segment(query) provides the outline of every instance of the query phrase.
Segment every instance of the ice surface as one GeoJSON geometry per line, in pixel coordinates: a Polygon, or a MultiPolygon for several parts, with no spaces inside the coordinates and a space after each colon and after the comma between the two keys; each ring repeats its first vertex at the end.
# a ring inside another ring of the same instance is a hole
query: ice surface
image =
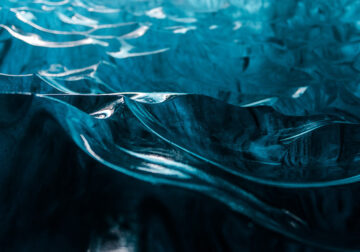
{"type": "MultiPolygon", "coordinates": [[[[120,205],[130,212],[137,212],[129,195],[152,193],[152,201],[161,201],[181,230],[185,229],[189,216],[179,210],[190,208],[186,205],[174,210],[181,201],[167,195],[167,191],[176,190],[175,198],[204,197],[201,203],[218,206],[232,218],[233,227],[225,221],[208,228],[215,231],[200,247],[195,234],[192,239],[185,238],[185,231],[171,232],[161,211],[155,207],[156,217],[148,217],[148,210],[141,210],[146,221],[141,218],[130,223],[141,223],[130,230],[142,230],[139,225],[147,226],[143,235],[127,234],[122,228],[119,232],[131,243],[122,246],[130,251],[150,246],[153,250],[208,251],[207,245],[215,250],[289,251],[306,249],[360,250],[359,224],[360,104],[360,39],[359,0],[310,0],[243,0],[95,1],[67,0],[54,2],[41,0],[29,1],[2,0],[0,7],[0,142],[1,181],[0,200],[0,243],[12,248],[44,248],[53,242],[66,244],[59,251],[68,249],[102,251],[104,244],[98,241],[98,226],[93,213],[103,213],[100,202],[107,202],[106,209],[117,212],[120,205]],[[22,233],[39,231],[39,236],[23,239],[22,233]],[[60,217],[67,220],[63,226],[55,223],[60,217]],[[79,218],[72,229],[71,218],[79,218]],[[35,229],[29,218],[39,222],[35,229]],[[104,189],[110,180],[112,190],[104,189]],[[92,183],[84,182],[84,177],[91,178],[92,183]],[[253,237],[252,242],[245,243],[249,236],[253,237]],[[75,189],[60,189],[57,185],[75,189]],[[73,240],[81,233],[85,237],[73,240]],[[120,190],[123,196],[116,196],[120,190]]],[[[204,216],[212,216],[207,209],[199,212],[204,216]]]]}

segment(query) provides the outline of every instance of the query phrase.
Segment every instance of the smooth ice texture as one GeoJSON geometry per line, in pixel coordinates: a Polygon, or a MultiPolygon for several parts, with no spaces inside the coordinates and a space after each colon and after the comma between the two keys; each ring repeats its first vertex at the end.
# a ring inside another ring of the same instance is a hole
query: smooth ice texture
{"type": "MultiPolygon", "coordinates": [[[[42,156],[33,156],[19,164],[14,161],[32,148],[38,148],[47,141],[48,134],[40,134],[25,141],[34,127],[46,127],[46,132],[51,131],[53,120],[64,136],[71,138],[72,143],[105,168],[110,168],[128,176],[157,185],[169,185],[200,193],[216,200],[261,226],[308,246],[345,251],[360,249],[359,197],[360,165],[360,74],[360,2],[347,0],[227,0],[176,0],[160,1],[110,0],[18,1],[2,0],[0,7],[0,116],[1,165],[3,170],[25,164],[36,167],[41,162],[42,156]]],[[[64,148],[58,148],[60,158],[64,148]]]]}

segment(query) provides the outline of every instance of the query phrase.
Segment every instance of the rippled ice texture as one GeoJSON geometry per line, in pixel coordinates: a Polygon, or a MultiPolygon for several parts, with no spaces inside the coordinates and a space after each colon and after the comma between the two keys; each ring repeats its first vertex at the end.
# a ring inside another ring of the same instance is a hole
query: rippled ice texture
{"type": "MultiPolygon", "coordinates": [[[[112,177],[126,175],[125,179],[149,191],[161,188],[182,188],[177,195],[190,192],[201,193],[241,215],[231,222],[240,223],[245,215],[251,225],[238,226],[231,232],[223,226],[220,237],[225,236],[226,249],[212,246],[216,250],[239,250],[239,244],[256,234],[262,242],[275,233],[281,235],[273,247],[275,251],[307,248],[344,250],[360,250],[359,196],[360,124],[360,42],[360,2],[355,0],[283,0],[186,0],[150,1],[108,0],[18,1],[2,0],[0,4],[0,140],[1,179],[0,218],[3,227],[0,238],[15,247],[7,237],[17,237],[32,224],[23,216],[41,215],[46,229],[52,215],[64,212],[65,197],[60,197],[55,185],[78,188],[66,193],[83,204],[85,195],[74,193],[88,188],[80,183],[90,166],[98,166],[100,170],[113,169],[112,177]],[[71,183],[60,182],[65,169],[71,175],[71,183]],[[55,188],[53,194],[40,194],[52,184],[55,188]],[[286,246],[288,237],[296,242],[286,246]],[[43,197],[42,204],[34,200],[43,197]]],[[[163,246],[199,251],[198,247],[180,245],[170,238],[163,246]]],[[[109,201],[116,201],[115,191],[107,192],[109,201]]],[[[168,230],[149,223],[150,229],[168,230]]],[[[173,197],[164,204],[175,205],[173,197]]],[[[174,218],[186,218],[175,211],[174,218]]],[[[90,211],[80,207],[79,213],[90,211]]],[[[254,246],[246,243],[242,249],[254,246]]],[[[90,245],[95,252],[98,245],[90,245]]],[[[130,189],[124,185],[122,192],[130,189]]],[[[252,248],[264,252],[260,247],[252,248]]]]}

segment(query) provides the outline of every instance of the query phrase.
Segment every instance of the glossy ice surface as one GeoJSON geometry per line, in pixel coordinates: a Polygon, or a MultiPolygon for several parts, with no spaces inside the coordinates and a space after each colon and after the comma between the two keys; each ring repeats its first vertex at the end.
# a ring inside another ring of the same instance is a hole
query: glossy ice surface
{"type": "MultiPolygon", "coordinates": [[[[12,232],[20,232],[24,227],[13,228],[18,217],[23,198],[39,197],[36,189],[29,195],[22,193],[49,178],[41,174],[54,174],[65,167],[76,167],[78,174],[70,185],[76,184],[88,162],[103,169],[112,169],[137,183],[149,182],[149,191],[161,188],[180,188],[179,193],[191,192],[202,195],[249,219],[249,222],[266,230],[259,240],[271,235],[265,232],[280,233],[279,244],[295,243],[273,250],[309,249],[360,250],[360,213],[360,117],[360,1],[342,0],[174,0],[160,1],[110,0],[18,1],[2,0],[0,5],[0,160],[2,168],[0,201],[5,205],[0,210],[3,226],[0,241],[12,232]],[[70,148],[78,153],[63,164],[70,148]]],[[[225,250],[235,250],[241,239],[234,237],[225,250]]],[[[248,225],[235,228],[241,237],[251,229],[248,225]]],[[[58,177],[51,175],[50,183],[58,177]]]]}

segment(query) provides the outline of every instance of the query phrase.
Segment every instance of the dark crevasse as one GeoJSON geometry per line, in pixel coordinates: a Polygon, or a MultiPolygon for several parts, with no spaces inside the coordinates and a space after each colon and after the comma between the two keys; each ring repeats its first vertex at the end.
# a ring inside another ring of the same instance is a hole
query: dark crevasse
{"type": "Polygon", "coordinates": [[[9,251],[338,251],[360,251],[359,185],[360,142],[359,93],[358,89],[360,66],[358,1],[256,0],[83,1],[79,0],[49,1],[15,1],[6,0],[0,3],[0,250],[9,251]]]}

